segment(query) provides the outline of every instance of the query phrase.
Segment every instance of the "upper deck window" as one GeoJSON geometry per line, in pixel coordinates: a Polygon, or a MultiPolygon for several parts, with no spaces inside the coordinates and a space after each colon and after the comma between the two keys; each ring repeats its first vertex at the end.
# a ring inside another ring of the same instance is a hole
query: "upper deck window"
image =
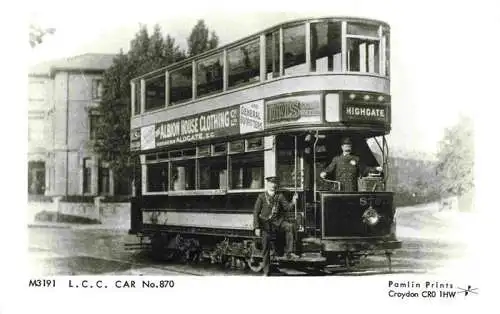
{"type": "Polygon", "coordinates": [[[136,115],[140,114],[141,108],[141,85],[139,80],[135,82],[134,83],[134,110],[133,114],[136,115]]]}
{"type": "Polygon", "coordinates": [[[380,44],[379,40],[369,40],[354,38],[348,38],[347,43],[347,54],[348,70],[351,71],[360,72],[379,73],[380,71],[379,54],[380,44]]]}
{"type": "Polygon", "coordinates": [[[223,61],[222,54],[216,54],[218,55],[202,60],[197,63],[197,96],[202,96],[211,94],[216,93],[222,91],[223,87],[223,61]]]}
{"type": "Polygon", "coordinates": [[[146,81],[146,96],[145,111],[149,111],[161,108],[165,106],[165,75],[161,75],[154,78],[148,79],[146,81]]]}
{"type": "Polygon", "coordinates": [[[380,57],[381,53],[380,37],[378,33],[379,26],[357,23],[347,23],[347,36],[346,40],[347,44],[346,50],[347,60],[347,67],[348,71],[358,72],[381,73],[380,69],[381,61],[380,57]]]}
{"type": "Polygon", "coordinates": [[[389,29],[384,27],[383,29],[382,38],[383,44],[383,48],[385,48],[385,59],[383,64],[384,68],[382,74],[385,74],[386,76],[390,76],[390,33],[389,29]]]}
{"type": "Polygon", "coordinates": [[[182,68],[174,70],[170,72],[169,89],[170,105],[171,105],[185,101],[191,100],[193,96],[192,91],[192,66],[187,66],[182,68]]]}
{"type": "Polygon", "coordinates": [[[311,70],[314,72],[324,72],[331,71],[340,72],[342,69],[342,57],[341,22],[321,22],[311,24],[310,32],[311,36],[311,70]]]}
{"type": "Polygon", "coordinates": [[[273,32],[266,35],[266,78],[271,79],[280,76],[280,41],[279,30],[273,32]]]}
{"type": "Polygon", "coordinates": [[[228,86],[231,87],[249,84],[259,81],[260,71],[260,61],[259,40],[255,40],[232,49],[228,51],[228,86]]]}
{"type": "Polygon", "coordinates": [[[283,29],[283,60],[284,70],[285,74],[298,74],[305,73],[309,71],[306,67],[305,30],[305,25],[299,25],[283,29]]]}
{"type": "Polygon", "coordinates": [[[356,35],[372,37],[379,37],[378,32],[379,27],[378,25],[374,25],[361,23],[356,23],[348,22],[347,25],[347,34],[352,35],[356,35]]]}

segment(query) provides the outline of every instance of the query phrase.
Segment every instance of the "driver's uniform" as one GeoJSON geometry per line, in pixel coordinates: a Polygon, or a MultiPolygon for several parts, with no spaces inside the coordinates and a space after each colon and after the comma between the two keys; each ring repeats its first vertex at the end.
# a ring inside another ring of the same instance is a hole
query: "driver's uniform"
{"type": "Polygon", "coordinates": [[[340,191],[347,192],[354,192],[358,191],[358,177],[366,175],[366,173],[372,169],[372,167],[368,167],[360,162],[360,157],[350,154],[343,154],[333,158],[330,164],[325,168],[324,172],[326,173],[327,177],[340,182],[340,191]]]}

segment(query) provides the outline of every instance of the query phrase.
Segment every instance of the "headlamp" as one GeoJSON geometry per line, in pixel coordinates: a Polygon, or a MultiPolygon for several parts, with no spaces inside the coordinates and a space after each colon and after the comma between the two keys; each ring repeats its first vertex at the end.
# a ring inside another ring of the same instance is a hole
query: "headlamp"
{"type": "Polygon", "coordinates": [[[376,225],[379,221],[380,220],[380,216],[376,210],[371,207],[369,207],[363,214],[363,222],[371,226],[372,226],[376,225]]]}

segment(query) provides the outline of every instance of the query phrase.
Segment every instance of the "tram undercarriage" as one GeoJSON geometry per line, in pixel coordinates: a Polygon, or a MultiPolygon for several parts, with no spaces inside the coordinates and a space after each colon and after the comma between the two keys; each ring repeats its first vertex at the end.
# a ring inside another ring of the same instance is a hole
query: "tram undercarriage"
{"type": "MultiPolygon", "coordinates": [[[[147,249],[152,258],[159,261],[178,262],[190,264],[207,263],[220,265],[224,267],[255,272],[261,272],[263,268],[263,259],[260,239],[256,237],[223,236],[195,233],[178,233],[162,231],[146,231],[145,233],[137,234],[141,242],[135,248],[147,249]]],[[[339,271],[347,271],[356,270],[355,266],[365,257],[372,255],[385,255],[387,262],[388,271],[392,270],[391,258],[393,251],[401,247],[401,242],[392,237],[366,238],[362,239],[324,240],[317,238],[298,236],[296,243],[296,252],[300,254],[300,258],[294,259],[287,259],[283,253],[284,235],[276,234],[272,236],[270,254],[272,268],[305,269],[316,271],[321,271],[329,268],[333,268],[339,271]]]]}

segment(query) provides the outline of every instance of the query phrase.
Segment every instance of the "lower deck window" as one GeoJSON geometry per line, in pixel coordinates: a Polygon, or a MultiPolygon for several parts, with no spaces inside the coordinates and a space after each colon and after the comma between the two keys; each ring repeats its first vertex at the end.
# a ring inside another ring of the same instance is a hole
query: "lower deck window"
{"type": "Polygon", "coordinates": [[[280,183],[281,187],[285,187],[292,188],[296,186],[299,187],[302,187],[300,171],[301,167],[299,158],[297,156],[297,165],[295,162],[294,150],[283,150],[278,152],[277,174],[280,179],[280,183]],[[299,174],[297,177],[295,167],[297,167],[297,171],[299,174]]]}
{"type": "Polygon", "coordinates": [[[171,183],[170,190],[176,191],[189,190],[195,190],[195,174],[196,170],[195,163],[195,159],[187,160],[175,161],[171,162],[171,172],[170,181],[171,183]]]}
{"type": "Polygon", "coordinates": [[[231,189],[260,189],[264,187],[264,154],[261,150],[261,152],[250,153],[233,156],[231,158],[231,189]]]}
{"type": "Polygon", "coordinates": [[[199,167],[200,171],[199,176],[199,189],[227,189],[227,161],[225,156],[219,156],[221,157],[205,158],[199,160],[199,167]]]}
{"type": "Polygon", "coordinates": [[[167,191],[168,185],[168,165],[166,162],[161,164],[151,164],[147,166],[147,192],[162,192],[167,191]]]}

